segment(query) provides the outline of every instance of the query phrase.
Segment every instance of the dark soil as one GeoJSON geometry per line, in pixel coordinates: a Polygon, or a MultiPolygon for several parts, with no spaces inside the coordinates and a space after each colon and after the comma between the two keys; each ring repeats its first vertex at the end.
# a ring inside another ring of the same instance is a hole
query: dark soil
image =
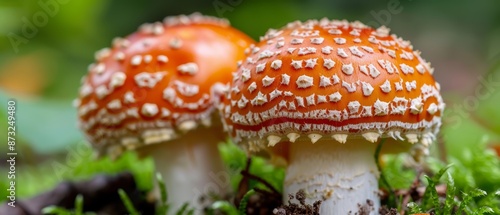
{"type": "Polygon", "coordinates": [[[321,201],[317,201],[315,202],[311,205],[305,203],[306,195],[304,191],[300,189],[295,195],[295,197],[293,195],[289,195],[288,205],[283,205],[273,210],[273,214],[280,215],[298,214],[305,215],[319,215],[319,211],[321,203],[321,201]],[[292,202],[295,199],[299,202],[299,204],[292,202]]]}
{"type": "Polygon", "coordinates": [[[82,194],[84,201],[84,211],[90,211],[95,212],[100,215],[119,215],[128,214],[118,194],[118,189],[123,189],[127,194],[136,208],[143,214],[154,214],[154,203],[149,202],[144,198],[146,194],[138,190],[132,174],[128,173],[122,173],[115,175],[98,175],[90,180],[78,182],[62,182],[52,190],[41,194],[37,196],[17,202],[15,208],[5,205],[0,205],[0,215],[40,215],[42,209],[48,206],[57,206],[69,209],[74,208],[75,199],[78,194],[82,194]]]}

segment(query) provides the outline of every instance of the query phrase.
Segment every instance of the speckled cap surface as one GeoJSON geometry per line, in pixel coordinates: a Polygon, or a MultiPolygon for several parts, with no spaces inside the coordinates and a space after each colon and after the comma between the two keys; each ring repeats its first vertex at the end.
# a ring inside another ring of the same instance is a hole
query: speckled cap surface
{"type": "Polygon", "coordinates": [[[244,58],[244,50],[254,41],[241,32],[231,27],[226,20],[195,14],[187,16],[168,17],[162,22],[142,25],[136,32],[124,38],[115,38],[112,47],[103,49],[96,53],[96,62],[89,66],[89,72],[82,80],[82,85],[74,105],[78,108],[79,126],[91,143],[102,153],[108,152],[118,154],[125,149],[133,149],[143,145],[164,142],[175,138],[200,125],[210,126],[214,111],[226,86],[231,79],[231,72],[236,70],[237,61],[244,58]]]}
{"type": "Polygon", "coordinates": [[[235,73],[224,103],[220,107],[226,129],[231,135],[235,142],[242,143],[252,151],[257,151],[268,146],[273,146],[282,141],[294,142],[298,139],[306,139],[313,143],[322,138],[330,138],[339,142],[348,144],[350,138],[363,138],[373,143],[379,138],[391,137],[396,140],[429,145],[435,138],[441,124],[441,116],[445,106],[439,91],[439,85],[432,76],[433,70],[430,64],[420,57],[420,52],[414,50],[410,43],[394,35],[385,27],[374,29],[359,22],[352,22],[323,19],[291,23],[279,30],[270,30],[257,45],[251,47],[246,51],[247,57],[235,73]]]}

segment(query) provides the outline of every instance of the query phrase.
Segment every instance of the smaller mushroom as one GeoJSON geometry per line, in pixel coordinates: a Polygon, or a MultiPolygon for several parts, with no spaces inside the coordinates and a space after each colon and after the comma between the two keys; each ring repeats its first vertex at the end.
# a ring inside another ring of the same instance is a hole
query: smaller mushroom
{"type": "Polygon", "coordinates": [[[87,138],[100,153],[117,156],[125,150],[136,150],[142,155],[154,156],[157,171],[163,175],[169,194],[174,197],[169,200],[173,211],[186,202],[200,210],[202,206],[199,200],[203,195],[214,194],[223,195],[230,190],[229,177],[220,158],[217,145],[225,139],[220,122],[214,110],[232,77],[230,73],[236,69],[237,61],[244,58],[244,50],[254,41],[243,33],[229,26],[226,20],[194,14],[189,16],[167,17],[163,23],[144,24],[136,32],[125,38],[114,39],[113,47],[104,49],[96,54],[97,62],[90,66],[89,74],[84,78],[79,97],[75,103],[78,110],[79,126],[87,138]]]}

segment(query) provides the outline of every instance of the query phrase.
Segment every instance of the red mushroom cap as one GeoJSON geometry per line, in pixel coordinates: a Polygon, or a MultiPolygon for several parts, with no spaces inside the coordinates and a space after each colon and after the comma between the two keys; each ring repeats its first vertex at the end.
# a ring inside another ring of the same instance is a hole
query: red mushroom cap
{"type": "Polygon", "coordinates": [[[221,93],[231,79],[231,74],[236,68],[236,62],[244,57],[243,51],[253,40],[241,32],[229,26],[228,21],[196,14],[188,16],[167,17],[163,23],[143,24],[138,31],[125,38],[115,38],[112,47],[103,49],[95,54],[97,62],[89,67],[89,74],[84,78],[76,104],[78,109],[79,125],[90,142],[94,144],[100,151],[111,150],[121,151],[122,147],[132,149],[144,144],[158,143],[178,137],[180,131],[187,131],[196,127],[199,123],[209,126],[215,106],[220,99],[221,93]]]}
{"type": "Polygon", "coordinates": [[[311,20],[304,23],[294,22],[279,30],[270,30],[257,45],[249,48],[246,60],[235,73],[226,99],[220,108],[226,127],[236,142],[249,142],[250,150],[258,150],[265,147],[264,143],[273,146],[282,140],[288,140],[293,142],[302,136],[314,142],[325,136],[343,143],[349,138],[363,137],[373,143],[380,137],[392,137],[397,140],[407,140],[412,143],[419,141],[425,145],[430,144],[439,130],[444,104],[439,92],[439,87],[432,75],[433,70],[429,64],[420,57],[420,52],[414,51],[409,42],[390,34],[388,29],[384,27],[373,29],[359,22],[336,21],[324,20],[311,20]]]}

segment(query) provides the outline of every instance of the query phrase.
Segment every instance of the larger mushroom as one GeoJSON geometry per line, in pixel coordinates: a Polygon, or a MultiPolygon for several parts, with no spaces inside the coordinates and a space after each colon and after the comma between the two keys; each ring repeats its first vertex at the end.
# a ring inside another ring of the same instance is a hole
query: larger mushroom
{"type": "Polygon", "coordinates": [[[142,25],[138,31],[124,38],[115,38],[111,48],[106,48],[96,53],[96,62],[90,66],[88,75],[83,79],[78,98],[75,103],[78,109],[79,125],[86,137],[101,154],[119,155],[122,151],[136,149],[143,155],[152,155],[156,165],[156,171],[163,175],[168,191],[171,196],[169,203],[174,210],[186,202],[197,208],[201,208],[199,198],[206,194],[225,194],[230,188],[228,176],[219,155],[217,144],[225,139],[219,117],[214,116],[215,109],[226,86],[231,79],[231,72],[236,70],[237,61],[244,58],[244,49],[254,41],[241,32],[231,27],[226,20],[194,14],[189,16],[168,17],[162,22],[142,25]]]}
{"type": "Polygon", "coordinates": [[[306,192],[308,204],[322,199],[320,214],[355,214],[359,209],[359,205],[369,205],[374,210],[369,214],[378,214],[379,204],[378,180],[379,174],[373,157],[378,139],[386,138],[386,146],[401,148],[413,144],[418,153],[424,151],[434,139],[440,127],[444,104],[439,92],[439,86],[432,77],[433,70],[427,62],[421,58],[419,51],[414,51],[409,42],[390,34],[388,29],[384,27],[373,29],[359,22],[335,21],[324,19],[319,21],[294,22],[279,30],[270,30],[257,45],[251,47],[247,58],[234,75],[227,98],[220,107],[225,126],[232,138],[250,151],[269,150],[285,158],[288,164],[284,186],[284,198],[302,189],[306,192]]]}

